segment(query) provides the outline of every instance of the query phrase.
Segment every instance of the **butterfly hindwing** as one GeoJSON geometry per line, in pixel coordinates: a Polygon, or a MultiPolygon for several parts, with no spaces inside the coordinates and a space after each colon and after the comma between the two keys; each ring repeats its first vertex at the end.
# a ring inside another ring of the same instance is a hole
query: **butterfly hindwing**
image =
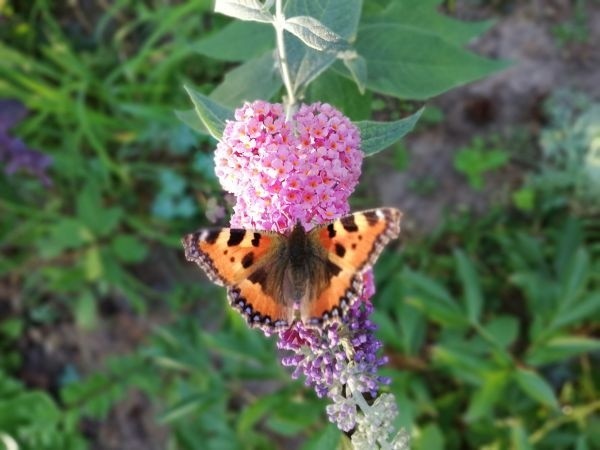
{"type": "Polygon", "coordinates": [[[183,242],[187,259],[196,263],[204,270],[211,281],[227,287],[230,303],[243,314],[251,325],[256,326],[264,325],[268,328],[287,325],[290,313],[280,299],[278,291],[280,272],[272,265],[277,259],[278,250],[284,243],[285,237],[276,233],[270,232],[239,229],[222,228],[220,229],[206,229],[184,236],[183,242]]]}
{"type": "Polygon", "coordinates": [[[310,323],[317,323],[321,318],[326,320],[342,313],[360,294],[362,290],[362,282],[364,270],[374,264],[386,244],[399,235],[401,214],[399,210],[392,208],[382,208],[355,213],[349,215],[323,226],[316,228],[309,233],[309,238],[316,242],[327,252],[327,264],[340,268],[314,300],[303,306],[302,317],[310,323]]]}

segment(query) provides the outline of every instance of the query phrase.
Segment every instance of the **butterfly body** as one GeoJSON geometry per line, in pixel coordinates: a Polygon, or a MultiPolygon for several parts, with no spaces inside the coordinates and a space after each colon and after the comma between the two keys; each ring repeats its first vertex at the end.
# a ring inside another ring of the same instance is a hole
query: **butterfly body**
{"type": "Polygon", "coordinates": [[[183,242],[188,260],[196,262],[207,274],[213,282],[227,287],[230,303],[246,317],[250,325],[272,330],[285,328],[298,320],[309,326],[319,326],[322,322],[340,317],[351,303],[361,294],[364,271],[373,264],[386,243],[398,235],[401,212],[392,208],[383,208],[351,214],[325,225],[318,226],[307,232],[299,222],[288,234],[263,231],[225,228],[200,230],[184,237],[183,242]]]}

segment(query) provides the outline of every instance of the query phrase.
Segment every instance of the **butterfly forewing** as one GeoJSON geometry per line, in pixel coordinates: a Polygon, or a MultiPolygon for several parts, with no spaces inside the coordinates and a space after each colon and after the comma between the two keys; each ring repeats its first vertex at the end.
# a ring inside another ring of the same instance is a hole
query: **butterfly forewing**
{"type": "Polygon", "coordinates": [[[285,244],[285,236],[272,232],[224,228],[221,229],[205,229],[185,236],[183,242],[187,259],[197,263],[206,273],[210,280],[220,285],[227,286],[230,303],[244,315],[252,326],[265,326],[269,328],[290,324],[290,313],[281,300],[279,274],[282,270],[281,264],[276,264],[280,259],[280,250],[285,244]]]}
{"type": "Polygon", "coordinates": [[[400,229],[400,222],[401,214],[399,210],[391,208],[382,208],[355,213],[344,217],[329,224],[316,228],[309,233],[309,238],[325,249],[328,257],[327,265],[338,268],[330,279],[328,284],[324,287],[314,300],[303,306],[302,311],[303,320],[309,323],[318,323],[320,319],[329,319],[339,315],[359,296],[362,290],[362,273],[369,267],[373,265],[387,243],[398,236],[400,229]]]}

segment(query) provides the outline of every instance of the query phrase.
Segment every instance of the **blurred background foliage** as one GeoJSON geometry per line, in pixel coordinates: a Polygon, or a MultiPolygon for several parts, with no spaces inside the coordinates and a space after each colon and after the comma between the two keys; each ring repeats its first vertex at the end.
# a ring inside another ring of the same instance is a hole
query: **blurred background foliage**
{"type": "MultiPolygon", "coordinates": [[[[191,107],[182,84],[191,84],[204,93],[231,94],[222,74],[251,54],[210,55],[230,20],[210,14],[210,1],[8,1],[0,1],[0,253],[0,448],[35,450],[108,449],[335,449],[340,432],[326,422],[323,403],[281,367],[272,341],[251,330],[227,307],[222,290],[202,282],[196,270],[183,262],[179,236],[215,219],[227,222],[220,208],[228,206],[212,170],[213,140],[195,133],[173,114],[191,107]]],[[[475,212],[461,202],[428,227],[408,220],[401,251],[388,251],[376,268],[378,287],[375,318],[390,361],[385,370],[399,404],[402,424],[413,432],[413,448],[432,450],[445,448],[600,449],[599,389],[600,247],[600,106],[597,96],[556,88],[539,98],[535,127],[467,133],[462,144],[449,149],[448,175],[458,177],[467,196],[502,191],[502,197],[486,197],[485,209],[475,212]]],[[[326,99],[355,119],[393,120],[411,110],[413,103],[378,94],[377,85],[360,97],[350,82],[334,71],[326,73],[306,91],[309,99],[326,99]]],[[[490,27],[492,22],[456,22],[447,16],[473,10],[503,17],[518,1],[446,1],[434,20],[417,7],[411,19],[414,26],[447,36],[448,45],[462,45],[490,27]]],[[[380,205],[375,181],[382,168],[402,175],[413,170],[411,141],[394,146],[378,163],[367,161],[354,207],[380,205]]],[[[556,48],[574,53],[591,39],[585,13],[598,2],[577,1],[551,28],[556,48]]],[[[438,177],[424,177],[386,189],[408,191],[424,210],[444,181],[438,177]]],[[[426,109],[416,133],[425,135],[449,122],[443,107],[433,103],[426,109]]],[[[367,28],[381,21],[385,0],[364,4],[367,28]]],[[[481,75],[493,72],[488,59],[472,60],[481,75]]],[[[435,95],[429,91],[406,97],[418,100],[435,95]]],[[[471,80],[465,75],[457,75],[455,86],[471,80]]]]}

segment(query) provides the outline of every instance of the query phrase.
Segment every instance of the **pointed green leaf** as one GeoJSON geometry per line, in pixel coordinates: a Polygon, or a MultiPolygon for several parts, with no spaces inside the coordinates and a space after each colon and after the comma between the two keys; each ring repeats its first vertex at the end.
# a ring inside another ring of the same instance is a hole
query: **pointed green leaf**
{"type": "Polygon", "coordinates": [[[366,156],[370,156],[379,152],[389,147],[400,139],[413,129],[423,111],[423,107],[420,110],[408,117],[392,122],[361,121],[355,123],[359,128],[361,136],[362,149],[366,156]]]}
{"type": "Polygon", "coordinates": [[[318,77],[309,87],[306,96],[306,103],[310,103],[319,101],[328,103],[334,106],[341,111],[347,116],[355,120],[365,119],[370,117],[372,95],[368,92],[361,96],[356,90],[353,82],[347,78],[340,75],[332,71],[327,71],[318,77]]]}
{"type": "Polygon", "coordinates": [[[210,98],[214,101],[226,107],[237,108],[241,106],[244,101],[253,101],[258,99],[269,100],[280,88],[282,84],[281,79],[275,69],[275,65],[272,52],[267,52],[261,56],[250,60],[230,71],[225,76],[223,82],[216,87],[210,94],[210,98]]]}
{"type": "Polygon", "coordinates": [[[443,450],[445,447],[445,442],[444,435],[439,426],[435,424],[428,424],[421,430],[412,446],[414,450],[443,450]]]}
{"type": "Polygon", "coordinates": [[[524,393],[525,393],[534,400],[554,409],[558,409],[558,402],[554,393],[547,381],[534,371],[522,368],[518,368],[514,374],[515,380],[524,393]]]}
{"type": "Polygon", "coordinates": [[[512,344],[518,336],[519,328],[518,320],[514,317],[510,316],[497,316],[484,325],[486,331],[494,340],[499,346],[505,348],[512,344]]]}
{"type": "Polygon", "coordinates": [[[567,360],[584,353],[600,352],[600,340],[581,336],[565,336],[563,337],[556,337],[530,351],[526,357],[527,363],[533,366],[540,366],[548,364],[567,360]]]}
{"type": "Polygon", "coordinates": [[[454,257],[457,264],[457,268],[462,284],[464,294],[465,307],[467,314],[467,316],[471,324],[475,324],[479,322],[483,301],[479,283],[479,279],[474,267],[471,262],[462,251],[456,250],[454,253],[454,257]]]}
{"type": "Polygon", "coordinates": [[[469,52],[435,35],[423,30],[392,24],[368,24],[360,27],[355,47],[358,53],[366,59],[368,70],[368,87],[378,92],[404,99],[423,100],[439,94],[450,89],[489,75],[506,67],[505,63],[486,59],[469,52]]]}
{"type": "Polygon", "coordinates": [[[204,126],[215,139],[220,140],[225,127],[225,120],[233,120],[233,111],[221,105],[204,95],[188,86],[184,86],[194,105],[196,113],[204,126]]]}
{"type": "Polygon", "coordinates": [[[214,11],[231,17],[245,21],[252,21],[268,23],[273,21],[273,15],[263,8],[263,4],[257,0],[216,0],[214,11]]]}
{"type": "Polygon", "coordinates": [[[254,22],[233,21],[218,31],[199,41],[195,44],[194,49],[204,55],[218,60],[229,61],[246,61],[262,55],[275,47],[275,33],[272,26],[254,22]]]}
{"type": "Polygon", "coordinates": [[[96,300],[90,291],[84,291],[76,298],[76,302],[74,312],[75,319],[77,326],[85,330],[93,329],[97,321],[97,313],[96,300]]]}
{"type": "Polygon", "coordinates": [[[584,248],[579,248],[576,252],[569,267],[566,269],[565,274],[559,274],[560,278],[565,279],[563,291],[560,300],[560,310],[564,311],[569,309],[586,284],[589,276],[589,272],[590,260],[588,252],[584,248]]]}
{"type": "Polygon", "coordinates": [[[483,375],[483,383],[471,397],[467,411],[465,415],[465,420],[472,423],[483,417],[489,416],[492,410],[504,393],[504,389],[508,379],[507,373],[503,372],[490,372],[483,375]]]}
{"type": "Polygon", "coordinates": [[[128,263],[140,262],[145,258],[148,250],[145,244],[139,240],[136,236],[130,235],[122,234],[116,236],[111,243],[111,247],[116,256],[122,261],[128,263]]]}
{"type": "MultiPolygon", "coordinates": [[[[303,16],[308,16],[317,20],[348,42],[355,37],[361,10],[361,0],[296,0],[286,3],[285,11],[286,17],[303,16]]],[[[288,51],[288,61],[293,87],[296,92],[302,92],[307,85],[336,61],[336,54],[320,52],[308,47],[297,38],[289,33],[285,33],[285,44],[288,51]]]]}
{"type": "Polygon", "coordinates": [[[174,405],[170,407],[158,417],[158,421],[163,424],[167,424],[178,420],[193,413],[196,413],[198,409],[207,405],[212,400],[210,397],[203,394],[194,394],[186,397],[174,405]]]}
{"type": "Polygon", "coordinates": [[[533,446],[529,443],[526,431],[521,424],[514,424],[511,428],[511,436],[512,448],[515,450],[533,450],[533,446]]]}
{"type": "Polygon", "coordinates": [[[342,59],[343,63],[350,73],[358,89],[360,94],[364,94],[366,90],[367,76],[367,69],[366,60],[361,56],[357,54],[354,54],[350,57],[343,57],[342,59]]]}
{"type": "Polygon", "coordinates": [[[554,319],[549,328],[551,332],[587,319],[597,319],[600,312],[600,292],[595,292],[585,297],[565,311],[559,312],[554,319]]]}
{"type": "Polygon", "coordinates": [[[332,424],[328,424],[327,426],[313,436],[302,446],[300,450],[312,450],[331,449],[337,449],[340,442],[341,434],[340,430],[332,424]]]}
{"type": "Polygon", "coordinates": [[[299,38],[307,46],[321,52],[337,52],[345,50],[349,48],[349,44],[340,36],[315,18],[308,16],[295,16],[287,19],[284,25],[284,29],[299,38]]]}
{"type": "Polygon", "coordinates": [[[178,119],[183,122],[183,123],[197,132],[204,135],[210,135],[209,131],[203,124],[194,108],[190,110],[178,110],[174,111],[178,119]]]}
{"type": "Polygon", "coordinates": [[[441,13],[439,7],[443,0],[421,0],[417,2],[409,0],[396,0],[389,3],[387,8],[375,15],[365,18],[364,23],[387,23],[403,25],[427,31],[441,36],[445,39],[461,46],[466,44],[473,39],[486,31],[493,25],[492,21],[469,22],[457,20],[441,13]]]}

